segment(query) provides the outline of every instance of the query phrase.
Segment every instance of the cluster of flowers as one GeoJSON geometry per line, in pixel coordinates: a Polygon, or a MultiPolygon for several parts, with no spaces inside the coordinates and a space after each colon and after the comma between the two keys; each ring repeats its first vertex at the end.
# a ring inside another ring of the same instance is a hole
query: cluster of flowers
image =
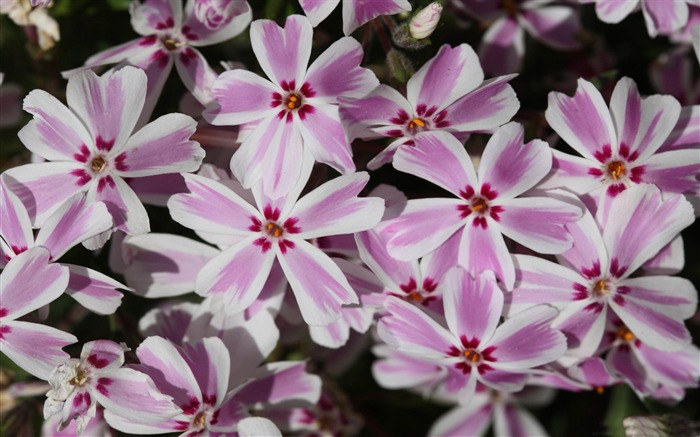
{"type": "MultiPolygon", "coordinates": [[[[131,4],[132,26],[142,37],[91,57],[82,68],[67,72],[66,105],[42,89],[27,94],[23,108],[34,117],[19,133],[20,141],[42,161],[6,170],[1,176],[0,247],[0,350],[25,371],[49,383],[44,410],[45,430],[100,434],[109,427],[132,434],[278,435],[282,432],[334,432],[356,426],[303,361],[268,362],[281,337],[278,325],[304,327],[315,344],[335,350],[362,338],[375,338],[373,375],[382,387],[409,389],[457,406],[432,425],[433,435],[474,435],[484,432],[493,419],[498,435],[543,435],[545,429],[521,406],[541,397],[530,394],[545,387],[586,392],[625,382],[640,396],[676,402],[698,383],[700,354],[683,322],[696,312],[697,292],[689,280],[673,276],[684,264],[680,232],[694,221],[693,205],[699,194],[700,110],[667,95],[641,96],[631,78],[618,81],[608,105],[592,83],[581,79],[574,97],[552,91],[545,114],[549,126],[581,157],[555,150],[542,140],[525,141],[524,127],[511,121],[520,106],[507,74],[486,80],[477,53],[467,44],[443,47],[408,80],[405,95],[380,81],[362,64],[363,47],[349,35],[333,43],[309,65],[314,27],[333,11],[338,1],[300,1],[308,16],[290,15],[282,27],[270,20],[253,20],[247,1],[188,0],[149,0],[131,4]],[[72,358],[61,349],[78,341],[74,335],[21,317],[46,307],[65,292],[93,313],[113,314],[121,304],[122,289],[149,298],[170,298],[194,292],[205,298],[199,303],[171,301],[147,313],[138,325],[143,339],[126,365],[127,345],[104,339],[85,343],[80,358],[72,358]],[[380,184],[362,198],[370,174],[356,170],[350,142],[390,137],[391,143],[367,165],[372,171],[386,164],[444,189],[447,197],[410,199],[394,187],[380,184]],[[197,47],[229,40],[249,26],[252,49],[267,79],[243,68],[216,74],[197,47]],[[185,114],[168,114],[151,121],[151,115],[173,63],[187,88],[205,108],[200,122],[185,114]],[[124,276],[126,285],[96,270],[59,261],[76,244],[96,251],[111,239],[112,269],[124,276]],[[205,243],[177,235],[152,233],[143,202],[167,207],[173,220],[194,232],[205,243]],[[200,144],[191,137],[204,130],[240,144],[227,165],[218,154],[206,155],[208,136],[200,144]],[[467,154],[463,142],[474,133],[491,134],[482,154],[467,154]],[[341,175],[323,181],[313,170],[328,166],[341,175]],[[99,77],[91,67],[118,64],[99,77]]],[[[540,1],[506,2],[485,41],[507,40],[522,50],[522,28],[565,47],[573,9],[540,1]]],[[[411,9],[406,0],[343,1],[344,34],[375,18],[411,9]]],[[[650,34],[675,32],[687,24],[689,4],[674,2],[673,18],[651,0],[641,0],[650,34]]],[[[600,18],[620,21],[638,2],[597,1],[600,18]]],[[[492,8],[492,2],[464,1],[464,7],[492,8]]]]}

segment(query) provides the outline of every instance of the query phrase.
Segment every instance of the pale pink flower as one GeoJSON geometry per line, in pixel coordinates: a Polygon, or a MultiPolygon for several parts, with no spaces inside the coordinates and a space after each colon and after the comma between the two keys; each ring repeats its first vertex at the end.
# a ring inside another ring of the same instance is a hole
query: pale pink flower
{"type": "Polygon", "coordinates": [[[251,24],[251,43],[257,59],[270,82],[251,72],[239,69],[223,72],[215,82],[212,92],[215,103],[204,114],[205,119],[216,125],[237,125],[255,123],[255,127],[243,140],[231,161],[231,169],[235,177],[248,189],[262,179],[265,192],[273,198],[287,194],[299,180],[302,160],[307,156],[329,165],[345,175],[355,170],[349,141],[339,118],[338,99],[342,97],[358,98],[363,96],[377,86],[378,82],[372,71],[359,66],[363,56],[361,44],[349,37],[341,38],[328,48],[307,68],[311,51],[313,29],[305,16],[293,15],[288,17],[283,28],[270,20],[257,20],[251,24]]]}
{"type": "MultiPolygon", "coordinates": [[[[67,94],[68,107],[43,90],[34,90],[24,99],[24,109],[34,115],[34,119],[20,131],[19,137],[28,149],[51,162],[24,165],[6,171],[3,177],[7,187],[16,193],[25,205],[34,226],[40,226],[70,197],[76,193],[85,193],[89,203],[103,201],[113,218],[113,229],[120,229],[129,234],[148,233],[150,227],[145,207],[123,179],[195,170],[199,167],[204,153],[197,143],[189,140],[195,129],[196,122],[190,117],[180,114],[167,114],[133,133],[144,102],[147,78],[143,71],[130,66],[99,77],[91,71],[79,72],[68,81],[67,94]]],[[[108,233],[89,240],[87,244],[92,248],[100,247],[106,240],[108,233]]]]}
{"type": "Polygon", "coordinates": [[[560,253],[571,247],[572,240],[563,226],[580,218],[580,208],[554,198],[521,196],[547,174],[551,166],[551,152],[547,143],[537,139],[524,144],[524,129],[520,124],[510,123],[498,129],[489,141],[480,161],[478,177],[471,159],[460,142],[447,132],[434,132],[429,135],[419,134],[415,139],[415,147],[401,147],[394,158],[394,166],[398,169],[430,181],[452,193],[457,198],[432,198],[409,200],[400,215],[381,224],[379,228],[388,240],[387,248],[390,255],[401,260],[412,260],[424,255],[446,244],[460,264],[476,275],[485,270],[493,270],[508,290],[512,289],[515,279],[514,265],[504,239],[504,235],[527,247],[540,253],[560,253]]]}

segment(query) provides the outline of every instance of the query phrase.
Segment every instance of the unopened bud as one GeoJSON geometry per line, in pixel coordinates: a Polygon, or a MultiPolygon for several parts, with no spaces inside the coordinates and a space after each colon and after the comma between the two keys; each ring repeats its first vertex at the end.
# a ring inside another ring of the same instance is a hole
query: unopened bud
{"type": "Polygon", "coordinates": [[[412,37],[419,40],[429,37],[431,35],[438,25],[443,7],[438,2],[434,2],[429,5],[417,13],[411,20],[409,24],[409,32],[412,37]]]}

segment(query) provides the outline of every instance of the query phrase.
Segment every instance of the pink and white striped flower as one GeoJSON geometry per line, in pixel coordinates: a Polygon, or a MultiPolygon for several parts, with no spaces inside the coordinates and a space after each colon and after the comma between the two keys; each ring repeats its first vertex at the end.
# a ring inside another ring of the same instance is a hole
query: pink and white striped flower
{"type": "MultiPolygon", "coordinates": [[[[99,77],[91,71],[84,71],[70,78],[67,88],[68,108],[44,90],[34,90],[25,98],[24,109],[34,115],[34,119],[20,131],[19,137],[28,149],[51,162],[24,165],[5,171],[4,181],[10,189],[16,193],[25,205],[34,226],[40,226],[70,197],[76,193],[86,193],[89,204],[99,201],[104,202],[114,221],[113,228],[122,230],[128,234],[148,233],[150,227],[145,208],[132,190],[123,179],[196,170],[201,163],[204,153],[197,143],[189,140],[197,124],[192,118],[181,114],[167,114],[133,133],[144,102],[147,78],[143,71],[130,66],[99,77]]],[[[93,248],[101,246],[106,239],[97,237],[88,244],[93,248]]]]}
{"type": "Polygon", "coordinates": [[[470,45],[462,44],[454,48],[447,45],[442,46],[435,57],[428,61],[407,83],[407,97],[403,96],[393,88],[386,85],[380,85],[363,98],[352,100],[343,100],[340,113],[351,140],[358,138],[367,139],[386,137],[393,138],[392,143],[368,163],[368,168],[375,169],[391,161],[396,150],[403,144],[413,144],[413,138],[421,132],[448,131],[461,138],[471,132],[491,131],[510,120],[519,108],[519,103],[513,90],[507,82],[515,76],[503,76],[486,81],[477,57],[470,45]]]}
{"type": "Polygon", "coordinates": [[[541,43],[558,50],[574,50],[581,46],[577,35],[582,31],[578,11],[570,4],[553,5],[553,0],[502,0],[494,1],[472,0],[452,0],[455,5],[464,9],[471,15],[486,23],[490,23],[479,48],[479,57],[486,72],[493,75],[500,75],[520,71],[525,53],[525,31],[541,43]]]}
{"type": "MultiPolygon", "coordinates": [[[[343,0],[342,5],[343,27],[343,31],[346,36],[349,35],[359,27],[377,17],[383,15],[391,15],[411,11],[411,4],[406,0],[375,0],[371,1],[355,0],[343,0]]],[[[328,17],[332,11],[336,8],[340,0],[300,0],[300,4],[312,25],[315,27],[328,17]]]]}
{"type": "Polygon", "coordinates": [[[48,379],[51,386],[44,405],[44,419],[57,415],[61,417],[58,428],[62,430],[71,422],[75,420],[79,435],[92,418],[96,416],[98,403],[108,412],[127,416],[136,423],[161,420],[175,416],[180,410],[173,403],[171,397],[160,393],[149,376],[131,368],[124,368],[124,352],[129,349],[124,345],[107,340],[100,340],[86,343],[83,348],[79,359],[71,359],[55,368],[48,379]]]}
{"type": "Polygon", "coordinates": [[[595,8],[598,18],[602,21],[608,23],[619,23],[631,13],[637,10],[641,7],[648,32],[651,37],[671,34],[685,26],[689,16],[689,4],[697,4],[696,0],[676,0],[672,1],[660,0],[627,0],[623,1],[611,0],[579,0],[580,3],[595,3],[595,8]]]}
{"type": "Polygon", "coordinates": [[[66,289],[69,278],[68,268],[60,265],[49,263],[50,255],[47,249],[36,247],[25,251],[9,261],[0,275],[0,340],[0,351],[21,368],[39,378],[46,380],[55,367],[70,357],[61,348],[78,341],[74,335],[44,325],[16,320],[21,317],[48,304],[58,298],[66,289]]]}
{"type": "MultiPolygon", "coordinates": [[[[243,32],[252,19],[252,10],[246,0],[225,0],[221,1],[201,0],[188,0],[183,11],[183,0],[145,0],[145,2],[132,1],[130,9],[132,28],[143,37],[97,53],[86,60],[85,66],[77,70],[117,63],[115,71],[126,65],[132,65],[143,69],[148,77],[147,96],[144,107],[139,119],[139,125],[143,125],[148,121],[174,63],[182,81],[188,89],[201,103],[205,104],[211,100],[209,92],[217,75],[197,48],[215,44],[231,39],[243,32]]],[[[64,76],[70,77],[74,71],[65,72],[64,76]]]]}
{"type": "Polygon", "coordinates": [[[297,197],[308,178],[312,161],[307,160],[303,170],[304,177],[289,196],[273,200],[264,195],[258,185],[255,193],[257,209],[223,184],[201,176],[184,175],[190,193],[173,195],[168,204],[172,217],[184,226],[213,236],[218,233],[225,241],[236,241],[204,266],[197,276],[195,292],[205,296],[223,293],[228,313],[242,312],[255,301],[269,275],[275,261],[279,262],[291,286],[305,321],[311,325],[326,325],[340,318],[340,305],[358,303],[357,296],[336,264],[325,254],[306,240],[331,235],[345,234],[370,229],[378,223],[383,213],[383,199],[356,197],[368,182],[369,176],[364,172],[339,177],[324,184],[297,201],[297,197]]]}
{"type": "MultiPolygon", "coordinates": [[[[0,204],[4,206],[0,214],[0,267],[4,266],[8,261],[32,247],[44,247],[50,252],[49,262],[54,262],[74,246],[112,227],[112,218],[103,202],[97,202],[87,205],[87,199],[81,194],[75,194],[56,210],[46,221],[35,237],[25,208],[17,196],[6,188],[4,183],[0,182],[0,204]]],[[[127,287],[104,274],[89,268],[70,264],[60,264],[68,268],[70,274],[66,293],[90,310],[99,314],[112,314],[121,303],[122,295],[117,289],[127,287]]]]}
{"type": "Polygon", "coordinates": [[[547,121],[566,143],[584,157],[580,158],[553,150],[553,174],[540,186],[544,188],[563,187],[579,195],[590,194],[604,206],[615,196],[632,185],[643,183],[654,183],[664,192],[697,194],[700,188],[697,176],[700,171],[700,163],[697,158],[697,151],[690,148],[678,150],[671,146],[661,149],[677,125],[681,111],[680,105],[673,97],[657,95],[641,98],[634,81],[624,77],[616,85],[608,109],[599,91],[589,82],[579,78],[577,92],[572,98],[556,92],[550,93],[548,108],[545,113],[547,121]]]}
{"type": "Polygon", "coordinates": [[[259,179],[263,181],[264,190],[273,198],[287,194],[299,179],[302,160],[307,154],[344,174],[355,171],[350,145],[338,114],[338,98],[361,98],[379,84],[371,70],[360,67],[363,55],[362,47],[357,41],[349,37],[342,38],[334,43],[307,68],[311,50],[313,29],[305,16],[293,15],[287,18],[284,29],[271,20],[257,20],[251,24],[251,39],[253,50],[263,71],[271,81],[264,80],[254,73],[240,69],[223,72],[216,81],[212,91],[215,104],[204,112],[205,119],[214,125],[240,125],[246,123],[256,123],[255,127],[245,138],[231,161],[231,170],[246,188],[251,188],[259,179]]]}
{"type": "Polygon", "coordinates": [[[684,398],[686,388],[697,388],[700,381],[700,369],[697,364],[700,360],[700,350],[697,346],[690,344],[680,350],[673,352],[663,351],[649,346],[636,337],[627,326],[615,317],[607,324],[604,341],[609,343],[606,360],[612,371],[627,382],[640,397],[651,397],[664,401],[678,402],[684,398]]]}
{"type": "Polygon", "coordinates": [[[538,139],[524,144],[524,127],[515,123],[510,123],[498,129],[489,141],[481,158],[478,178],[469,156],[460,142],[449,133],[436,131],[429,136],[418,135],[415,139],[415,146],[400,148],[394,159],[394,165],[397,169],[431,181],[458,197],[409,200],[400,216],[383,223],[380,228],[388,240],[388,252],[394,257],[401,260],[415,259],[432,251],[445,244],[454,249],[454,255],[462,266],[475,275],[486,270],[493,270],[508,290],[512,289],[515,279],[513,262],[503,239],[504,235],[539,253],[561,253],[571,247],[572,240],[563,226],[580,218],[580,208],[553,198],[537,197],[517,197],[534,186],[551,168],[551,153],[548,144],[538,139]]]}
{"type": "Polygon", "coordinates": [[[632,335],[652,347],[667,352],[678,351],[690,345],[691,337],[683,322],[694,314],[697,306],[697,292],[690,281],[682,278],[665,276],[632,276],[639,267],[667,244],[694,219],[692,206],[681,195],[669,195],[663,198],[659,189],[646,183],[625,190],[611,202],[610,214],[601,231],[588,211],[578,223],[566,225],[574,240],[573,248],[558,256],[562,265],[527,255],[515,255],[517,280],[517,286],[513,291],[509,315],[544,302],[562,309],[552,326],[567,334],[569,347],[567,362],[576,361],[592,356],[600,345],[610,310],[620,318],[629,329],[632,335]]]}
{"type": "Polygon", "coordinates": [[[504,297],[492,275],[487,272],[475,279],[464,269],[457,267],[446,273],[444,292],[444,312],[449,331],[414,306],[397,298],[388,299],[385,306],[390,315],[381,318],[378,324],[378,333],[385,342],[402,352],[427,359],[448,369],[448,379],[446,383],[451,391],[456,392],[460,403],[465,404],[472,399],[478,382],[494,389],[512,392],[522,389],[532,368],[552,362],[562,356],[566,350],[566,339],[562,333],[550,327],[551,321],[558,314],[554,308],[544,305],[538,306],[508,319],[499,326],[503,307],[504,297]]]}
{"type": "Polygon", "coordinates": [[[305,363],[287,362],[270,363],[246,375],[236,375],[235,381],[229,379],[229,372],[232,362],[229,351],[220,338],[212,337],[179,347],[160,337],[149,337],[139,347],[136,352],[141,364],[134,366],[152,377],[157,387],[163,392],[171,396],[182,412],[170,419],[154,424],[135,424],[131,417],[107,410],[105,417],[110,426],[120,431],[135,434],[160,434],[179,431],[187,435],[197,435],[202,433],[221,434],[232,433],[246,427],[246,423],[260,419],[251,417],[250,409],[294,401],[314,403],[320,395],[320,378],[306,373],[304,369],[305,363]]]}
{"type": "Polygon", "coordinates": [[[527,387],[518,393],[511,393],[487,389],[477,391],[471,401],[464,405],[457,406],[440,417],[431,427],[428,436],[452,437],[475,436],[485,436],[490,425],[493,425],[495,436],[527,437],[548,435],[544,428],[526,407],[541,407],[551,402],[555,394],[553,390],[547,388],[527,387]]]}

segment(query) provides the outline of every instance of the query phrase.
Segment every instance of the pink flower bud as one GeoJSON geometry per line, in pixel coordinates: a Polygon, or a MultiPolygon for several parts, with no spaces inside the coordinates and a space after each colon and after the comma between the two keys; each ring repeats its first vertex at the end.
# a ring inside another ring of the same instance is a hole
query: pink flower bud
{"type": "Polygon", "coordinates": [[[409,31],[411,36],[416,39],[423,39],[430,36],[437,26],[438,24],[443,7],[437,2],[433,2],[414,16],[409,23],[409,31]]]}

